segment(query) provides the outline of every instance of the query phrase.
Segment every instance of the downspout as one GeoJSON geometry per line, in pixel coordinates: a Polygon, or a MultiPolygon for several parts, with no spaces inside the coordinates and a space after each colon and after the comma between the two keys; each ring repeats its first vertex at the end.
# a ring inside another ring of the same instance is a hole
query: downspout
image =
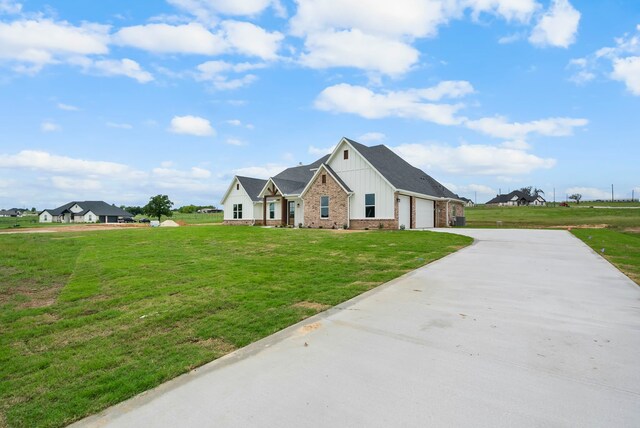
{"type": "Polygon", "coordinates": [[[350,214],[351,196],[354,194],[352,193],[348,195],[347,214],[347,229],[351,228],[350,227],[350,214]]]}

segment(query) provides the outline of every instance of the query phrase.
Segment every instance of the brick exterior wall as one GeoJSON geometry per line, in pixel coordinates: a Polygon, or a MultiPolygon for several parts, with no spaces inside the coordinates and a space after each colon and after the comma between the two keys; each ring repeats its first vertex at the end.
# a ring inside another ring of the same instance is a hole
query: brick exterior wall
{"type": "Polygon", "coordinates": [[[379,229],[380,224],[382,224],[384,229],[398,229],[399,225],[397,220],[391,219],[380,219],[382,220],[370,219],[364,220],[360,219],[350,220],[350,229],[362,230],[366,228],[370,230],[379,229]]]}
{"type": "Polygon", "coordinates": [[[448,206],[450,212],[449,217],[450,224],[447,224],[446,220],[447,218],[447,201],[436,201],[436,227],[450,227],[456,216],[464,216],[464,204],[460,202],[449,202],[448,206]],[[452,216],[451,211],[454,211],[452,216]]]}
{"type": "Polygon", "coordinates": [[[348,195],[330,174],[324,172],[319,174],[311,185],[304,198],[304,226],[315,228],[333,228],[331,227],[341,228],[348,223],[348,195]],[[329,196],[329,218],[320,218],[320,196],[329,196]],[[326,183],[322,183],[322,175],[326,173],[326,183]]]}
{"type": "MultiPolygon", "coordinates": [[[[254,220],[224,220],[222,225],[245,225],[249,226],[254,224],[254,220]]],[[[257,222],[262,223],[259,220],[255,222],[257,222]]]]}

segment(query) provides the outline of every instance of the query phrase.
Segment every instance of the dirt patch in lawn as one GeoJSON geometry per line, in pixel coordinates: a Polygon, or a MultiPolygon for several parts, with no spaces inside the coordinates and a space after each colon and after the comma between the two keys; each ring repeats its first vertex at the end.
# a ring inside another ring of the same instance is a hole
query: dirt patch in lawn
{"type": "Polygon", "coordinates": [[[60,291],[64,284],[53,284],[43,288],[30,283],[29,281],[25,281],[16,286],[11,286],[4,290],[0,289],[0,305],[6,304],[10,302],[17,302],[17,306],[21,308],[36,308],[45,307],[53,305],[60,291]]]}
{"type": "Polygon", "coordinates": [[[318,311],[322,311],[330,307],[330,305],[323,304],[315,302],[303,301],[296,303],[291,306],[298,308],[309,309],[318,311]]]}

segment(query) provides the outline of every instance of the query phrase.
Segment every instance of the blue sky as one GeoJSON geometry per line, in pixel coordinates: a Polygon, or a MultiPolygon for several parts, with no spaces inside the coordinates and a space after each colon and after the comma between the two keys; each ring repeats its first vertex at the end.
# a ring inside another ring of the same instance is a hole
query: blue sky
{"type": "Polygon", "coordinates": [[[120,205],[144,204],[152,194],[165,193],[177,204],[217,204],[234,174],[267,177],[286,167],[315,160],[345,136],[369,145],[384,144],[461,195],[484,202],[499,192],[532,185],[561,200],[568,193],[581,192],[585,199],[609,197],[611,183],[620,199],[640,195],[640,3],[634,0],[600,2],[569,0],[372,0],[173,0],[150,2],[113,1],[105,2],[0,0],[0,208],[19,206],[51,208],[72,200],[101,199],[120,205]]]}

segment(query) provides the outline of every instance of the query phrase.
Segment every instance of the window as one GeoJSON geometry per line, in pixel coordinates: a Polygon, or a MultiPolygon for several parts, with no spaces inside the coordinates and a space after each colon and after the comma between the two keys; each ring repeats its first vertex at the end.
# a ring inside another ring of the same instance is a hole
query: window
{"type": "Polygon", "coordinates": [[[323,174],[321,179],[321,183],[324,184],[326,184],[326,174],[323,174]]]}
{"type": "Polygon", "coordinates": [[[236,190],[239,190],[239,183],[237,183],[236,186],[236,190]]]}
{"type": "Polygon", "coordinates": [[[327,196],[321,196],[320,201],[320,210],[321,218],[328,218],[329,216],[329,197],[327,196]]]}
{"type": "Polygon", "coordinates": [[[374,218],[375,216],[375,194],[365,194],[365,217],[370,218],[374,218]]]}
{"type": "Polygon", "coordinates": [[[89,215],[89,221],[93,221],[93,219],[92,215],[89,215]]]}
{"type": "Polygon", "coordinates": [[[349,152],[348,150],[344,150],[343,152],[343,156],[344,160],[348,160],[349,156],[349,152]]]}
{"type": "Polygon", "coordinates": [[[45,213],[44,218],[44,220],[47,221],[48,219],[48,217],[45,213]]]}
{"type": "Polygon", "coordinates": [[[269,219],[275,219],[275,203],[273,202],[272,201],[269,205],[269,219]]]}
{"type": "Polygon", "coordinates": [[[233,207],[233,218],[236,219],[242,219],[242,204],[234,204],[233,207]]]}

